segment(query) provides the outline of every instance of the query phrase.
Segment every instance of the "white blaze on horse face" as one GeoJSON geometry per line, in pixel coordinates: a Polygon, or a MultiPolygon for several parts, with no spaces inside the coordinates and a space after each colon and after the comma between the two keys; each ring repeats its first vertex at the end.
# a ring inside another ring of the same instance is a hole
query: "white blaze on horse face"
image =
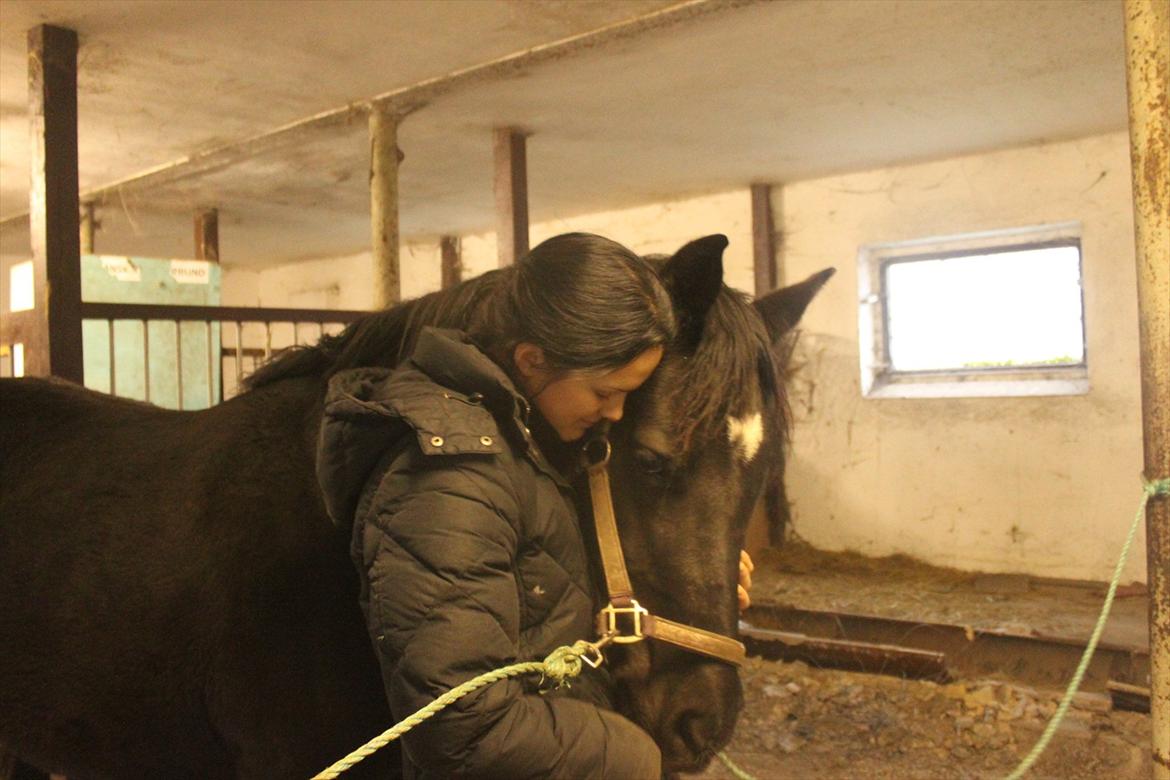
{"type": "Polygon", "coordinates": [[[728,417],[728,436],[731,443],[737,450],[744,462],[750,463],[757,453],[763,441],[764,431],[762,416],[759,412],[739,418],[733,417],[728,417]]]}

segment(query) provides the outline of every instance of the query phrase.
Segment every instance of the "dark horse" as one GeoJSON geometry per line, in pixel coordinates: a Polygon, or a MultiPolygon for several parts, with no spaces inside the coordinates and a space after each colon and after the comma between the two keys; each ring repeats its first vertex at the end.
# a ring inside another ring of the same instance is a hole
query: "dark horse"
{"type": "MultiPolygon", "coordinates": [[[[495,272],[354,322],[344,333],[278,358],[253,376],[250,391],[204,412],[173,412],[92,392],[58,381],[0,380],[0,743],[32,765],[78,777],[306,777],[380,732],[391,720],[357,598],[357,579],[348,555],[348,533],[329,522],[316,484],[314,457],[326,378],[342,367],[395,364],[423,325],[467,326],[495,287],[495,272]]],[[[750,304],[722,284],[723,236],[710,236],[658,261],[680,318],[680,334],[653,378],[629,402],[626,419],[614,427],[613,486],[622,539],[637,596],[653,613],[731,636],[737,633],[737,559],[748,517],[766,485],[781,478],[786,418],[782,379],[789,334],[828,272],[750,304]]],[[[617,707],[656,737],[669,771],[696,770],[729,739],[742,702],[739,682],[732,666],[645,641],[610,653],[617,707]]],[[[389,775],[395,752],[390,748],[366,762],[389,775]]]]}

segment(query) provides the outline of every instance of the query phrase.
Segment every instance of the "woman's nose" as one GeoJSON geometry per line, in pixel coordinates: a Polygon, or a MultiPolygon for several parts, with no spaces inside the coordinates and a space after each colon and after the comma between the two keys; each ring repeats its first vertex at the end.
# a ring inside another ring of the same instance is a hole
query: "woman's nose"
{"type": "Polygon", "coordinates": [[[603,418],[613,423],[619,422],[622,419],[624,406],[624,397],[616,397],[607,400],[602,407],[601,414],[603,418]]]}

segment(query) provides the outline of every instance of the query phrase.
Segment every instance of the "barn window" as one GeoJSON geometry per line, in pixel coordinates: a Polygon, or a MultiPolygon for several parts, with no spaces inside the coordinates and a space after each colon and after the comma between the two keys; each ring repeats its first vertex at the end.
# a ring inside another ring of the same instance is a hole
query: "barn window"
{"type": "Polygon", "coordinates": [[[1075,223],[863,247],[859,256],[861,369],[863,393],[870,397],[1015,396],[1076,394],[1088,392],[1079,228],[1075,223]]]}
{"type": "Polygon", "coordinates": [[[34,309],[34,269],[32,261],[25,261],[11,266],[9,270],[9,312],[17,312],[34,309]]]}

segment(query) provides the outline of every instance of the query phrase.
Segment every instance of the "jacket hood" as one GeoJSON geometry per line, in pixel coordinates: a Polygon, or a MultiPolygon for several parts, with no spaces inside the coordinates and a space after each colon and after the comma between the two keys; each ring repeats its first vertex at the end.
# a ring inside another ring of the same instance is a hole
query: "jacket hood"
{"type": "Polygon", "coordinates": [[[337,525],[349,526],[367,482],[383,457],[413,434],[421,450],[428,455],[492,454],[502,452],[501,427],[496,418],[513,421],[522,430],[530,408],[502,369],[470,342],[466,335],[458,331],[426,328],[420,333],[412,356],[397,368],[356,368],[339,372],[329,380],[318,442],[317,477],[329,515],[337,525]]]}

